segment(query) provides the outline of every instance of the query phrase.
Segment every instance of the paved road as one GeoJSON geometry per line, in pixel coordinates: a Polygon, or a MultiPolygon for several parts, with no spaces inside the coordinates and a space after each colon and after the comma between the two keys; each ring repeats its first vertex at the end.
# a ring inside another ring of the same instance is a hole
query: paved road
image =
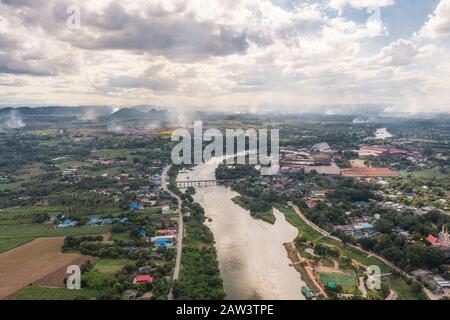
{"type": "MultiPolygon", "coordinates": [[[[163,170],[161,182],[162,187],[164,191],[168,192],[173,197],[177,200],[178,206],[178,215],[179,213],[178,222],[177,249],[175,266],[173,273],[172,282],[178,280],[181,267],[181,263],[183,244],[183,235],[184,231],[183,220],[183,215],[181,211],[182,203],[181,198],[177,195],[171,192],[168,188],[168,172],[172,166],[170,165],[163,170]]],[[[168,297],[169,300],[173,300],[173,295],[172,290],[173,288],[171,287],[168,297]]]]}

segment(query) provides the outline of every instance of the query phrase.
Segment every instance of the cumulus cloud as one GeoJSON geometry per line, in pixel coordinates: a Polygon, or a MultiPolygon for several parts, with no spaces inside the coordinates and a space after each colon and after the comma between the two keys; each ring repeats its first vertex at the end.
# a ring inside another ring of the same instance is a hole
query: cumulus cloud
{"type": "MultiPolygon", "coordinates": [[[[442,92],[450,88],[443,68],[437,72],[436,63],[450,56],[447,48],[424,37],[395,37],[388,28],[394,22],[383,19],[354,20],[346,12],[346,8],[360,9],[381,7],[385,10],[399,10],[392,0],[317,0],[313,1],[255,0],[226,1],[220,0],[105,0],[101,1],[73,0],[0,0],[0,85],[4,89],[0,96],[5,101],[19,103],[33,102],[69,104],[130,105],[153,103],[166,106],[196,106],[200,108],[227,108],[232,106],[257,110],[257,106],[282,105],[288,106],[314,104],[357,104],[362,109],[367,103],[394,104],[400,101],[408,103],[411,90],[423,90],[422,96],[434,94],[437,84],[442,92]],[[67,7],[75,3],[81,7],[81,29],[75,30],[66,27],[67,7]]],[[[444,20],[448,15],[447,0],[441,2],[421,33],[443,36],[446,32],[444,20]]],[[[86,119],[94,118],[93,114],[86,114],[86,119]]]]}
{"type": "Polygon", "coordinates": [[[342,12],[345,7],[348,6],[355,8],[363,8],[384,7],[389,6],[394,4],[394,0],[330,0],[329,2],[329,6],[334,9],[339,11],[342,12]]]}
{"type": "Polygon", "coordinates": [[[420,33],[421,36],[435,39],[436,38],[450,36],[450,0],[441,0],[434,12],[421,30],[420,33]]]}

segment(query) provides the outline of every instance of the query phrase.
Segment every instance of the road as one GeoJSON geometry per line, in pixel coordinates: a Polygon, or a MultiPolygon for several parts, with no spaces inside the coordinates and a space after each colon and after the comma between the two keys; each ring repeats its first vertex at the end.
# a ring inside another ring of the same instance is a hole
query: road
{"type": "MultiPolygon", "coordinates": [[[[161,177],[161,184],[164,191],[169,193],[171,196],[177,200],[179,217],[178,218],[178,227],[176,260],[175,265],[173,272],[172,283],[176,280],[178,280],[181,267],[181,263],[183,244],[184,225],[183,224],[183,215],[181,209],[182,205],[182,201],[180,197],[172,192],[168,188],[168,172],[172,166],[170,165],[163,170],[161,177]]],[[[172,290],[173,288],[171,287],[168,297],[169,300],[173,300],[173,295],[172,290]]]]}
{"type": "MultiPolygon", "coordinates": [[[[375,254],[371,252],[369,252],[357,246],[350,244],[346,243],[345,245],[350,247],[363,253],[374,257],[378,259],[390,267],[391,269],[396,271],[406,277],[410,279],[414,279],[411,276],[384,258],[375,254]]],[[[308,219],[306,217],[296,205],[292,205],[294,210],[302,220],[303,220],[311,227],[323,235],[323,236],[328,237],[342,244],[342,240],[334,236],[330,235],[330,233],[322,229],[318,226],[316,225],[308,219]]]]}

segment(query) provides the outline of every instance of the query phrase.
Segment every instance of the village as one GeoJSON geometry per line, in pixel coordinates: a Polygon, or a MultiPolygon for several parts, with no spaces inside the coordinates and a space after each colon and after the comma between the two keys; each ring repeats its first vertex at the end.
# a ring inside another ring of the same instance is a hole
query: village
{"type": "MultiPolygon", "coordinates": [[[[0,205],[0,254],[25,258],[51,244],[53,254],[64,263],[51,263],[48,269],[37,270],[21,283],[4,286],[2,297],[19,299],[58,294],[65,298],[96,299],[221,299],[225,297],[214,245],[214,237],[204,223],[207,218],[201,206],[192,200],[196,190],[192,187],[179,191],[175,181],[178,172],[187,172],[187,168],[174,166],[164,178],[164,173],[170,164],[170,129],[135,136],[136,132],[111,133],[98,128],[70,128],[62,130],[35,131],[12,137],[2,147],[10,156],[2,173],[0,205]],[[67,276],[63,269],[74,262],[81,267],[83,289],[76,294],[64,289],[67,276]],[[180,213],[185,224],[180,238],[180,213]],[[178,267],[176,262],[180,249],[182,253],[178,267]],[[174,280],[174,274],[180,272],[179,279],[174,280]]],[[[378,139],[370,138],[369,130],[364,126],[347,138],[337,137],[330,130],[346,135],[348,123],[330,129],[318,124],[307,124],[305,130],[292,125],[284,128],[287,139],[281,146],[279,175],[261,176],[256,166],[220,164],[215,178],[241,195],[232,200],[248,211],[252,217],[270,223],[276,222],[271,208],[279,209],[290,224],[298,229],[298,237],[284,246],[292,268],[298,271],[305,284],[299,291],[308,299],[438,299],[448,296],[448,263],[449,189],[445,170],[448,157],[446,149],[437,143],[431,150],[422,147],[423,142],[394,137],[378,139]],[[382,274],[381,290],[367,288],[367,266],[380,265],[382,274]]],[[[18,271],[12,266],[8,266],[8,275],[18,271]]]]}

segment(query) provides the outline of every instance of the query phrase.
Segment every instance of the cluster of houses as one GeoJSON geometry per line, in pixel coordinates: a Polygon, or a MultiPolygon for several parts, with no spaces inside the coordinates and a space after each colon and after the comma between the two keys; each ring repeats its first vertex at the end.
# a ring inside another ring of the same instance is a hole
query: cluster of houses
{"type": "Polygon", "coordinates": [[[349,225],[341,226],[336,226],[335,229],[337,231],[341,231],[345,233],[345,234],[353,237],[358,240],[365,238],[374,237],[375,237],[381,234],[374,229],[374,225],[368,222],[361,222],[353,224],[349,225]]]}
{"type": "Polygon", "coordinates": [[[442,276],[433,274],[434,273],[428,270],[419,269],[411,272],[412,275],[418,280],[419,280],[425,284],[437,295],[441,295],[445,293],[450,294],[450,281],[443,278],[442,276]]]}
{"type": "Polygon", "coordinates": [[[129,219],[125,218],[92,218],[88,221],[87,225],[89,226],[104,225],[109,225],[115,223],[119,223],[119,222],[123,223],[127,221],[129,219]]]}
{"type": "MultiPolygon", "coordinates": [[[[129,219],[125,218],[97,218],[93,217],[87,222],[86,226],[93,226],[110,225],[114,223],[123,223],[127,221],[129,219]]],[[[69,228],[76,227],[80,225],[80,221],[76,221],[66,218],[68,219],[64,219],[61,223],[56,226],[59,228],[69,228]]]]}
{"type": "MultiPolygon", "coordinates": [[[[337,151],[333,150],[327,142],[315,144],[310,150],[304,149],[295,151],[289,150],[281,150],[280,168],[281,172],[288,173],[302,172],[307,173],[315,172],[324,175],[339,175],[358,178],[377,177],[389,177],[398,176],[399,172],[386,168],[369,168],[364,165],[362,166],[358,164],[351,168],[347,169],[340,169],[336,162],[341,156],[337,151]]],[[[379,155],[383,154],[387,155],[406,154],[406,151],[390,147],[364,146],[361,149],[356,151],[362,156],[373,155],[379,155]]]]}
{"type": "Polygon", "coordinates": [[[156,232],[157,236],[151,238],[152,243],[157,247],[163,247],[167,248],[172,247],[176,244],[175,243],[177,235],[177,229],[175,228],[169,228],[167,229],[159,230],[156,232]]]}

